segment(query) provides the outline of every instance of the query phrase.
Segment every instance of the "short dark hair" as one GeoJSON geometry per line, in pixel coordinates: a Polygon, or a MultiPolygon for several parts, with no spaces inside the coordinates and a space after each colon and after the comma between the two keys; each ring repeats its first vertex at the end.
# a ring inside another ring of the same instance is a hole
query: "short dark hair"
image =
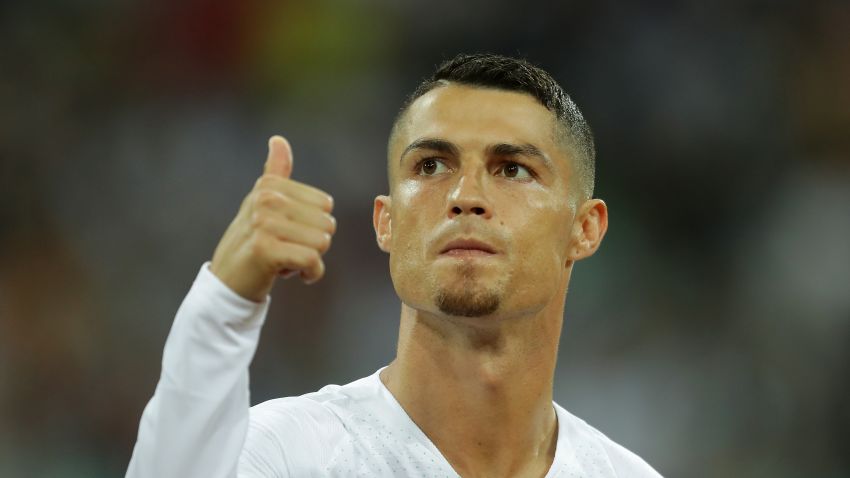
{"type": "Polygon", "coordinates": [[[523,59],[491,54],[461,54],[441,64],[431,76],[423,80],[403,104],[394,122],[391,138],[394,136],[400,121],[411,104],[423,95],[436,88],[451,83],[525,93],[534,97],[555,116],[567,137],[571,142],[576,161],[575,165],[582,191],[587,198],[592,196],[595,178],[595,147],[591,128],[574,102],[549,73],[523,59]]]}

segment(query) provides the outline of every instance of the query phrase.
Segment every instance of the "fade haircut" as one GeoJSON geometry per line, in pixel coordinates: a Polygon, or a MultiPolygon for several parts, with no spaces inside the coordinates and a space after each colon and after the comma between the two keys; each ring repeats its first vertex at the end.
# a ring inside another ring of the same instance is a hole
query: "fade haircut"
{"type": "Polygon", "coordinates": [[[595,149],[593,135],[589,125],[572,99],[547,72],[522,59],[492,54],[461,54],[441,64],[432,75],[421,82],[411,95],[407,97],[395,119],[390,137],[391,144],[397,133],[405,114],[413,102],[433,89],[453,83],[470,86],[525,93],[534,97],[556,117],[556,134],[569,145],[574,161],[574,169],[577,175],[581,194],[586,198],[592,198],[595,178],[595,149]]]}

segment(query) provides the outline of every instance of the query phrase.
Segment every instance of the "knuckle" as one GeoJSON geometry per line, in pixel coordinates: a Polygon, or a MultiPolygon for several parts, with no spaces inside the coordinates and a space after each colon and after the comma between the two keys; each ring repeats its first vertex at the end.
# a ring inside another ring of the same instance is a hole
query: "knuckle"
{"type": "Polygon", "coordinates": [[[323,277],[325,272],[325,267],[323,262],[319,259],[314,265],[306,268],[302,271],[302,277],[307,284],[311,284],[315,283],[323,277]]]}
{"type": "Polygon", "coordinates": [[[255,205],[261,208],[273,208],[278,207],[287,203],[287,197],[278,192],[270,190],[259,190],[255,197],[255,205]]]}
{"type": "Polygon", "coordinates": [[[266,206],[271,199],[271,192],[267,190],[258,190],[254,196],[254,202],[255,206],[260,207],[266,206]]]}
{"type": "Polygon", "coordinates": [[[261,229],[265,229],[267,225],[267,216],[260,212],[254,212],[251,216],[251,225],[252,229],[256,230],[261,229]]]}
{"type": "Polygon", "coordinates": [[[321,258],[319,253],[315,250],[311,250],[307,253],[307,257],[305,259],[305,265],[312,269],[317,268],[321,262],[321,258]]]}
{"type": "Polygon", "coordinates": [[[323,233],[321,238],[319,242],[319,251],[323,254],[327,252],[330,248],[331,244],[331,235],[327,233],[323,233]]]}
{"type": "Polygon", "coordinates": [[[281,179],[272,175],[265,174],[259,177],[255,183],[255,188],[260,189],[273,188],[278,181],[281,179]]]}
{"type": "Polygon", "coordinates": [[[328,220],[328,229],[331,234],[335,233],[337,229],[337,222],[334,216],[330,215],[327,216],[328,220]]]}
{"type": "Polygon", "coordinates": [[[267,248],[267,244],[263,236],[258,234],[253,234],[249,241],[249,249],[250,253],[253,257],[260,258],[265,257],[267,248]]]}
{"type": "Polygon", "coordinates": [[[320,279],[324,276],[325,270],[324,264],[320,259],[315,266],[311,267],[309,273],[310,279],[309,283],[314,283],[320,279]]]}

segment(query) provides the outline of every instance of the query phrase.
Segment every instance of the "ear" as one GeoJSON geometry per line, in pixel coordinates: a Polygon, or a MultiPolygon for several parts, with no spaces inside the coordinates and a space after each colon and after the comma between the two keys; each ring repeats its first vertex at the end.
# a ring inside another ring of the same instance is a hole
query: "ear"
{"type": "Polygon", "coordinates": [[[598,248],[607,230],[608,222],[608,213],[606,204],[601,199],[590,199],[581,204],[574,219],[567,257],[569,261],[574,262],[593,255],[598,248]]]}
{"type": "Polygon", "coordinates": [[[381,250],[388,253],[390,252],[391,234],[391,196],[380,195],[375,198],[373,213],[373,225],[375,232],[378,245],[381,250]]]}

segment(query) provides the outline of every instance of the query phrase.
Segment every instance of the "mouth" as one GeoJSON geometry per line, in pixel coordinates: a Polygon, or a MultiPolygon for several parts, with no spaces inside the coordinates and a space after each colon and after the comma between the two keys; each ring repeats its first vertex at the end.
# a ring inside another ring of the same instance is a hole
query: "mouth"
{"type": "Polygon", "coordinates": [[[473,239],[458,239],[450,242],[444,246],[440,253],[441,256],[460,257],[489,257],[497,253],[494,247],[484,242],[473,239]]]}

